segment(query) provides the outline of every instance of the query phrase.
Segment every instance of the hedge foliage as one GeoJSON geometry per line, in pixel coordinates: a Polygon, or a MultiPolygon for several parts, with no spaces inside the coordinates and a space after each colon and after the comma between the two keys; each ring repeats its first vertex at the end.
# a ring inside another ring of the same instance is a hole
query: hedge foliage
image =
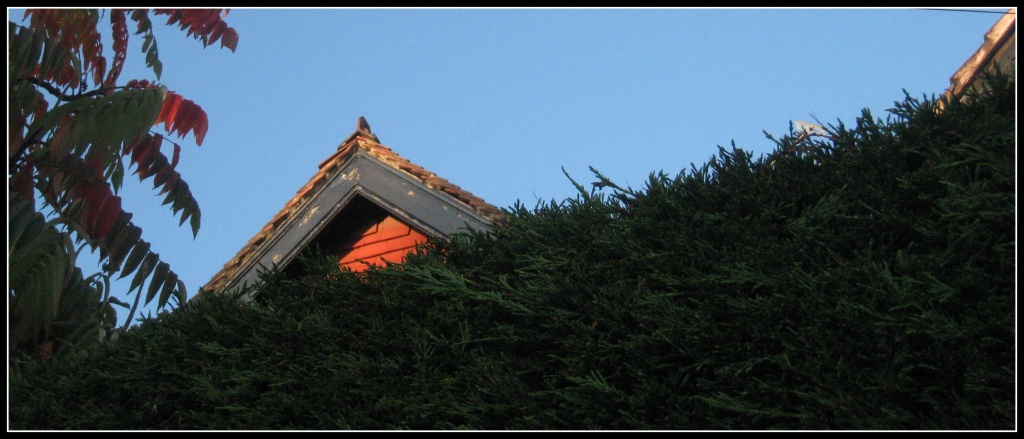
{"type": "Polygon", "coordinates": [[[596,172],[596,186],[572,199],[511,207],[507,220],[490,231],[442,241],[403,264],[355,275],[322,258],[309,258],[305,276],[264,275],[257,301],[243,304],[223,293],[147,320],[110,345],[43,361],[15,357],[10,368],[9,412],[11,429],[483,429],[1015,429],[1015,84],[1007,77],[995,77],[988,92],[936,113],[933,100],[906,97],[881,121],[865,110],[855,127],[830,126],[831,138],[806,137],[793,132],[777,140],[775,152],[757,159],[735,146],[674,177],[654,173],[641,189],[621,188],[596,172]]]}

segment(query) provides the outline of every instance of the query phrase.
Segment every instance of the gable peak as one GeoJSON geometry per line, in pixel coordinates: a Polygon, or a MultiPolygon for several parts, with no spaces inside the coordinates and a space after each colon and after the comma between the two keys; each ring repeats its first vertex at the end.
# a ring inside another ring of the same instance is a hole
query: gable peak
{"type": "Polygon", "coordinates": [[[357,125],[356,130],[345,139],[338,148],[339,150],[343,149],[346,145],[360,137],[367,140],[377,143],[381,143],[376,135],[372,133],[370,126],[364,117],[360,116],[357,121],[357,125]]]}
{"type": "Polygon", "coordinates": [[[360,115],[357,122],[357,127],[356,131],[367,134],[372,134],[370,126],[364,117],[360,115]]]}

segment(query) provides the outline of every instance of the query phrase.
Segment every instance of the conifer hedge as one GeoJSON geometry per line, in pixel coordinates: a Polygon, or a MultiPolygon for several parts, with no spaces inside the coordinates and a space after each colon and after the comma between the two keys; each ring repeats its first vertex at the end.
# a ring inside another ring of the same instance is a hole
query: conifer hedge
{"type": "Polygon", "coordinates": [[[936,112],[933,100],[906,97],[881,121],[865,110],[854,127],[832,126],[829,139],[792,133],[778,139],[774,153],[758,158],[734,146],[676,176],[654,173],[641,189],[622,188],[595,172],[597,182],[572,199],[509,208],[509,218],[487,233],[473,233],[438,243],[403,264],[353,276],[325,258],[309,257],[305,275],[265,274],[255,302],[241,303],[225,292],[145,321],[108,346],[70,353],[47,361],[13,357],[9,370],[10,429],[235,429],[258,430],[299,429],[622,429],[1015,429],[1015,106],[1015,84],[1001,75],[990,82],[989,91],[936,112]]]}

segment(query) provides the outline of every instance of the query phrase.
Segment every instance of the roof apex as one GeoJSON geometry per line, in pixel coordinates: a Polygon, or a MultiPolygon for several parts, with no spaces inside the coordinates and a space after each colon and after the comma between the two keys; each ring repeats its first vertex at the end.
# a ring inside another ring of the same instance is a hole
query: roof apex
{"type": "Polygon", "coordinates": [[[338,150],[340,150],[348,144],[359,137],[363,137],[376,143],[380,143],[378,137],[371,132],[370,126],[364,117],[360,116],[357,121],[357,126],[355,131],[351,134],[339,145],[338,150]]]}
{"type": "MultiPolygon", "coordinates": [[[[294,228],[302,215],[313,215],[320,206],[308,206],[316,202],[332,181],[344,177],[346,167],[353,163],[375,163],[372,168],[378,168],[392,176],[387,178],[408,178],[410,183],[421,185],[424,193],[433,193],[454,208],[450,210],[446,207],[442,209],[458,217],[461,224],[469,224],[465,219],[470,219],[474,224],[485,225],[505,217],[501,210],[433,173],[411,162],[380,143],[364,118],[359,117],[355,131],[343,141],[336,151],[319,165],[319,169],[313,176],[282,209],[221,268],[202,289],[216,289],[233,286],[258,264],[270,264],[268,253],[280,238],[294,228]],[[358,157],[363,157],[370,162],[355,162],[358,157]],[[463,217],[463,214],[470,214],[473,218],[463,217]]],[[[373,178],[361,183],[353,182],[336,187],[342,188],[357,185],[370,184],[373,191],[382,190],[394,185],[373,185],[373,178]]],[[[401,196],[392,196],[388,202],[406,199],[404,191],[401,196]]],[[[448,226],[438,226],[443,234],[448,226]]],[[[326,215],[327,210],[321,210],[321,215],[326,215]]],[[[272,264],[277,264],[275,255],[272,264]]],[[[412,190],[418,186],[409,186],[412,190]]],[[[337,192],[333,196],[343,193],[337,192]]]]}

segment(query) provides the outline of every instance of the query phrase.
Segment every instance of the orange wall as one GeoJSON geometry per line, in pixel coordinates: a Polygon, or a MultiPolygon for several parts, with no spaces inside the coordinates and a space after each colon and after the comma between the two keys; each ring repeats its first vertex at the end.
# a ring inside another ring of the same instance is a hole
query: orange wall
{"type": "Polygon", "coordinates": [[[405,255],[414,250],[417,245],[425,243],[428,238],[399,220],[389,215],[382,220],[371,225],[363,230],[361,235],[356,242],[346,249],[342,249],[339,253],[339,265],[355,271],[364,271],[367,267],[366,263],[383,266],[385,261],[394,262],[401,262],[405,255]]]}

